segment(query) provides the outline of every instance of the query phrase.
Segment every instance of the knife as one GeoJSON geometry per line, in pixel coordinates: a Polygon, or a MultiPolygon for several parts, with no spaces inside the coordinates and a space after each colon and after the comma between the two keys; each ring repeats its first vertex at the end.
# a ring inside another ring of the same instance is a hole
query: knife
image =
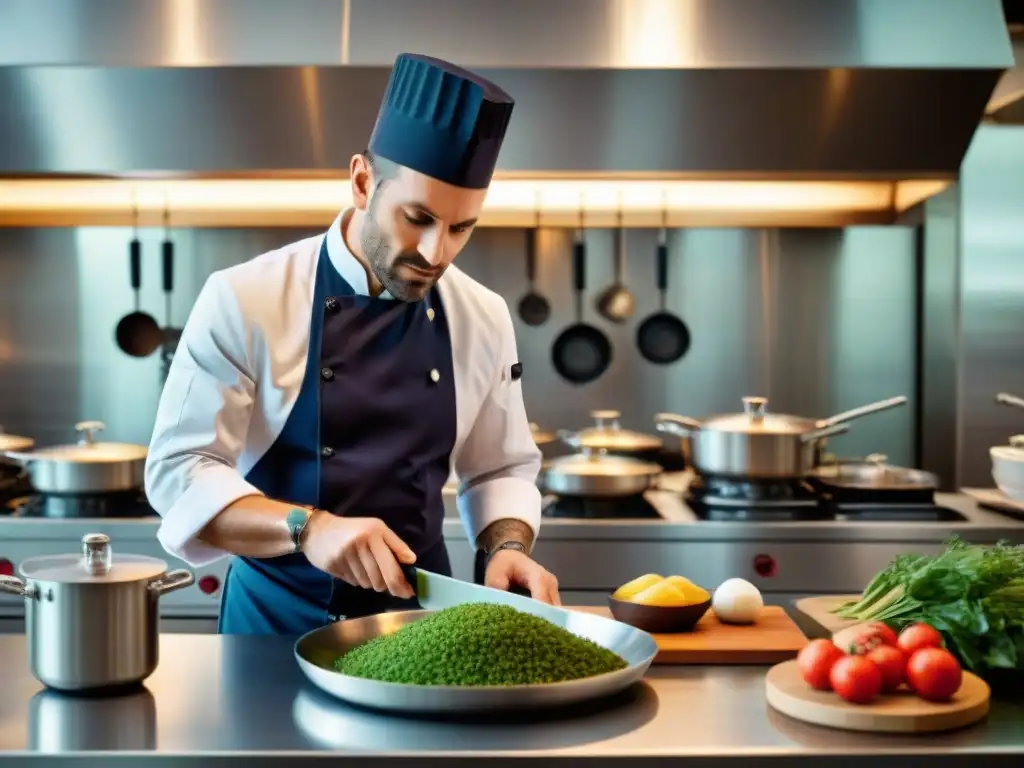
{"type": "Polygon", "coordinates": [[[403,564],[402,569],[406,579],[413,588],[421,608],[428,610],[440,610],[468,603],[485,603],[505,605],[547,620],[559,626],[565,626],[568,616],[568,611],[534,599],[526,592],[515,588],[511,592],[474,584],[403,564]]]}

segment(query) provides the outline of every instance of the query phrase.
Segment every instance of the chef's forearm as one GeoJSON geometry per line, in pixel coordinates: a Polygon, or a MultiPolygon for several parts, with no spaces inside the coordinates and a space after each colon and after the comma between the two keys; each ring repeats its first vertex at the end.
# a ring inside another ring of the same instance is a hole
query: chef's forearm
{"type": "Polygon", "coordinates": [[[486,527],[477,538],[476,545],[478,549],[489,551],[503,543],[509,541],[519,542],[526,548],[527,552],[531,551],[534,538],[533,530],[528,524],[518,519],[507,518],[495,521],[486,527]]]}
{"type": "Polygon", "coordinates": [[[296,505],[278,501],[258,495],[251,495],[237,500],[217,514],[201,531],[198,538],[212,546],[239,556],[265,558],[283,555],[294,551],[286,520],[288,514],[296,505]]]}

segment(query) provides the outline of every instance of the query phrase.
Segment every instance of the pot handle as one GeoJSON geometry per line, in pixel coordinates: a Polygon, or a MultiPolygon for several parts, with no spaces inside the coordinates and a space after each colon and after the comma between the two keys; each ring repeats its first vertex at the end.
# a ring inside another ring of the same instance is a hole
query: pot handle
{"type": "Polygon", "coordinates": [[[679,437],[688,437],[692,432],[701,430],[701,424],[693,418],[670,413],[657,413],[654,418],[657,431],[667,433],[679,437]]]}
{"type": "Polygon", "coordinates": [[[149,589],[158,597],[163,595],[192,585],[195,581],[194,574],[187,570],[183,569],[168,572],[150,582],[149,589]]]}
{"type": "Polygon", "coordinates": [[[18,578],[13,576],[0,576],[0,592],[4,592],[16,595],[22,597],[32,597],[32,591],[27,585],[18,578]]]}
{"type": "Polygon", "coordinates": [[[845,422],[871,414],[896,407],[907,403],[907,396],[898,396],[859,407],[858,407],[817,422],[817,427],[824,428],[840,423],[845,422]]]}
{"type": "Polygon", "coordinates": [[[556,435],[563,443],[572,448],[579,448],[579,442],[580,432],[564,429],[558,429],[556,435]]]}
{"type": "Polygon", "coordinates": [[[830,426],[810,431],[801,435],[800,440],[805,443],[847,432],[850,427],[846,424],[837,424],[830,426]]]}

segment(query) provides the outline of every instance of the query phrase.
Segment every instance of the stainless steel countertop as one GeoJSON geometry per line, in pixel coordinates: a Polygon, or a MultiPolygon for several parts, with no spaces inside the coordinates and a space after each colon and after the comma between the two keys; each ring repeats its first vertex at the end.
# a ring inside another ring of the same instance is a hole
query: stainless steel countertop
{"type": "Polygon", "coordinates": [[[290,638],[161,635],[161,663],[142,692],[111,700],[69,698],[44,690],[29,674],[24,636],[0,636],[0,676],[5,694],[0,698],[0,758],[36,756],[53,766],[70,757],[102,759],[99,750],[143,752],[149,758],[189,757],[191,766],[230,756],[249,758],[264,766],[272,757],[293,764],[316,758],[417,757],[418,767],[428,758],[467,758],[528,756],[534,758],[635,758],[700,764],[712,758],[758,759],[758,765],[787,765],[813,758],[815,766],[847,764],[838,757],[883,759],[883,764],[902,764],[913,755],[929,755],[929,764],[965,765],[980,758],[985,766],[1009,765],[1024,756],[1024,702],[994,704],[988,720],[966,730],[923,737],[858,734],[805,725],[771,711],[764,702],[764,667],[657,666],[642,684],[611,704],[559,713],[535,713],[510,719],[442,722],[397,718],[349,708],[311,688],[294,662],[290,638]]]}

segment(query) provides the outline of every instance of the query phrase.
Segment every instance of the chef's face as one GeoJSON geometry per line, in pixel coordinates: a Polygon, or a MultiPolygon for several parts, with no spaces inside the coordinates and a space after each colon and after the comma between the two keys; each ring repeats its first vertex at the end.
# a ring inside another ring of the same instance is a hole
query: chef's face
{"type": "Polygon", "coordinates": [[[351,174],[355,207],[365,213],[360,239],[360,245],[374,275],[392,296],[403,301],[419,301],[425,296],[466,244],[479,216],[487,190],[472,190],[454,186],[401,166],[387,167],[386,162],[377,161],[383,172],[377,173],[366,164],[364,156],[358,155],[353,159],[351,174]]]}

